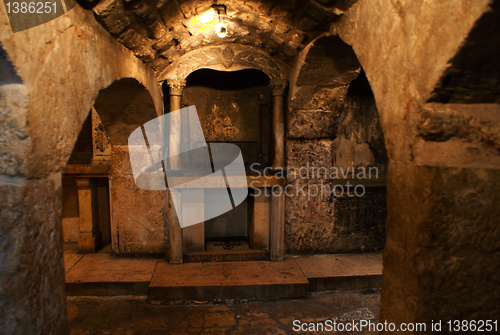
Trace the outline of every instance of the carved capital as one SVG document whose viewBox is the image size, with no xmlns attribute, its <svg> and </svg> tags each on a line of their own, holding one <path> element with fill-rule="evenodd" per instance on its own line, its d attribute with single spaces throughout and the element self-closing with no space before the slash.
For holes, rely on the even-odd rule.
<svg viewBox="0 0 500 335">
<path fill-rule="evenodd" d="M 269 86 L 271 90 L 273 96 L 280 96 L 284 95 L 284 92 L 287 86 L 287 81 L 283 79 L 276 79 L 270 81 Z"/>
<path fill-rule="evenodd" d="M 182 95 L 182 91 L 183 89 L 186 85 L 186 80 L 178 79 L 167 79 L 166 81 L 169 88 L 169 95 L 180 96 Z"/>
</svg>

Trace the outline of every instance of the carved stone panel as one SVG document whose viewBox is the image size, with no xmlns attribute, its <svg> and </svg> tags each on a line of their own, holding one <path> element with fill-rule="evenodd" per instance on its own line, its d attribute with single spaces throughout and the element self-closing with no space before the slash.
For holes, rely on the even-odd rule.
<svg viewBox="0 0 500 335">
<path fill-rule="evenodd" d="M 258 49 L 240 45 L 221 45 L 203 48 L 190 52 L 174 63 L 161 74 L 159 78 L 167 78 L 184 79 L 191 73 L 199 69 L 204 68 L 225 71 L 233 71 L 250 68 L 259 70 L 265 73 L 272 79 L 278 79 L 283 78 L 284 71 L 281 68 L 273 59 Z"/>
</svg>

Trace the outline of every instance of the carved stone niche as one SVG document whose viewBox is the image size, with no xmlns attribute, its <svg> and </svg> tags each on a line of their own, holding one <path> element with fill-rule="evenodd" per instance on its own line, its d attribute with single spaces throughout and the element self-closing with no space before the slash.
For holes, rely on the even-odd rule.
<svg viewBox="0 0 500 335">
<path fill-rule="evenodd" d="M 284 95 L 287 83 L 284 73 L 284 67 L 275 62 L 272 58 L 257 48 L 233 44 L 223 44 L 225 45 L 203 47 L 188 53 L 172 64 L 158 76 L 160 81 L 166 80 L 169 87 L 170 103 L 170 111 L 175 111 L 181 107 L 182 89 L 188 75 L 199 69 L 209 69 L 221 71 L 236 71 L 246 69 L 256 69 L 266 74 L 270 80 L 270 87 L 273 98 L 273 105 L 272 114 L 274 151 L 273 168 L 284 168 L 284 124 L 283 120 L 284 108 Z M 278 261 L 283 259 L 284 249 L 284 194 L 274 195 L 267 197 L 257 197 L 253 205 L 253 217 L 249 235 L 252 248 L 268 250 L 270 259 Z M 198 252 L 204 250 L 204 223 L 182 229 L 176 221 L 176 213 L 172 210 L 172 206 L 168 206 L 166 218 L 169 234 L 169 257 L 171 263 L 183 263 L 184 253 Z M 267 181 L 257 186 L 253 180 L 249 185 L 263 189 L 269 186 Z M 171 134 L 180 130 L 173 128 Z"/>
</svg>

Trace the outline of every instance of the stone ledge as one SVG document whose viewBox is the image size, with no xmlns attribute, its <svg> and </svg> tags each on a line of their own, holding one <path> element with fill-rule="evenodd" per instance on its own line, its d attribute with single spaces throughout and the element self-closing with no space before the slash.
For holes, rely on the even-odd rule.
<svg viewBox="0 0 500 335">
<path fill-rule="evenodd" d="M 309 291 L 315 291 L 342 290 L 381 288 L 382 270 L 382 254 L 332 254 L 330 255 L 315 255 L 309 256 L 293 257 L 309 281 Z"/>
<path fill-rule="evenodd" d="M 231 298 L 264 299 L 291 298 L 306 297 L 308 290 L 308 282 L 294 260 L 280 262 L 235 262 L 213 263 L 190 263 L 179 265 L 172 265 L 165 262 L 159 262 L 149 288 L 149 298 L 153 301 L 186 300 L 207 300 Z"/>
<path fill-rule="evenodd" d="M 101 164 L 68 164 L 65 169 L 64 174 L 69 175 L 75 175 L 96 176 L 106 176 L 110 174 L 110 163 L 103 163 Z"/>
</svg>

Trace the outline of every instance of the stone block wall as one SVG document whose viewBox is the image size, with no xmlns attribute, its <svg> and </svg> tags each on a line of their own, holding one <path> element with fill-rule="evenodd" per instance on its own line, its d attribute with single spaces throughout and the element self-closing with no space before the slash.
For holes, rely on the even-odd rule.
<svg viewBox="0 0 500 335">
<path fill-rule="evenodd" d="M 166 202 L 166 191 L 160 191 L 144 190 L 137 187 L 133 177 L 127 145 L 113 145 L 112 150 L 111 163 L 110 190 L 112 233 L 112 247 L 115 254 L 164 254 L 167 249 L 168 233 L 165 227 L 163 212 L 163 207 Z"/>
</svg>

